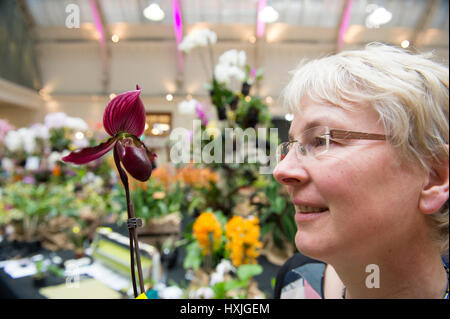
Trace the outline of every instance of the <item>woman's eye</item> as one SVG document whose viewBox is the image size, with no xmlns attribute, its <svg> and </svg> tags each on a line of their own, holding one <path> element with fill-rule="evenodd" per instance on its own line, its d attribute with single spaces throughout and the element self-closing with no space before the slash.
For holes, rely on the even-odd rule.
<svg viewBox="0 0 450 319">
<path fill-rule="evenodd" d="M 314 147 L 316 147 L 325 146 L 326 144 L 326 139 L 322 137 L 316 137 L 313 141 L 313 143 L 312 143 Z"/>
</svg>

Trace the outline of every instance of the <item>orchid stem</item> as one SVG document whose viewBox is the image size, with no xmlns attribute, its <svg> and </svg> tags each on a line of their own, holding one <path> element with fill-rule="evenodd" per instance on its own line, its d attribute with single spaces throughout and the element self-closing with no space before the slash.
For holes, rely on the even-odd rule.
<svg viewBox="0 0 450 319">
<path fill-rule="evenodd" d="M 204 71 L 207 79 L 209 78 L 210 74 L 208 69 L 206 65 L 206 63 L 204 59 L 204 56 L 201 51 L 202 50 L 198 50 L 199 55 L 201 64 Z"/>
<path fill-rule="evenodd" d="M 141 293 L 145 292 L 140 256 L 139 250 L 138 239 L 136 231 L 136 228 L 129 228 L 130 248 L 130 261 L 132 281 L 134 294 L 135 298 L 138 296 L 136 284 L 134 256 L 136 252 L 136 265 L 138 269 L 140 287 Z M 125 190 L 126 195 L 127 207 L 128 219 L 135 218 L 134 209 L 130 199 L 129 189 L 128 178 L 121 166 L 117 149 L 114 147 L 114 158 L 116 166 L 119 172 L 120 177 Z"/>
<path fill-rule="evenodd" d="M 131 228 L 134 239 L 135 249 L 136 258 L 136 262 L 138 266 L 138 271 L 139 281 L 141 293 L 144 293 L 145 291 L 143 276 L 142 271 L 140 255 L 138 239 L 136 228 Z M 134 209 L 133 205 L 131 203 L 130 206 L 130 210 L 131 218 L 135 218 Z"/>
<path fill-rule="evenodd" d="M 207 47 L 208 45 L 208 50 L 210 61 L 211 66 L 212 70 L 211 71 L 214 78 L 214 67 L 215 63 L 214 65 L 213 49 L 211 43 L 208 41 Z"/>
</svg>

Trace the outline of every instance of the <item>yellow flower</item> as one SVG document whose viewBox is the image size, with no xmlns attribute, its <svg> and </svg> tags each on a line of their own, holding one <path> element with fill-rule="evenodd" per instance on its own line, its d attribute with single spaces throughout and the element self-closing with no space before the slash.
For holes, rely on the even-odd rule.
<svg viewBox="0 0 450 319">
<path fill-rule="evenodd" d="M 230 251 L 230 255 L 233 265 L 237 267 L 242 264 L 256 263 L 256 259 L 259 255 L 258 249 L 261 248 L 262 244 L 259 240 L 260 232 L 259 222 L 258 218 L 245 219 L 240 216 L 235 216 L 229 220 L 225 227 L 227 240 L 226 249 Z"/>
<path fill-rule="evenodd" d="M 72 229 L 72 231 L 74 234 L 78 234 L 80 232 L 80 228 L 78 226 L 74 226 Z"/>
<path fill-rule="evenodd" d="M 218 249 L 220 245 L 220 240 L 222 233 L 222 226 L 213 213 L 209 212 L 203 212 L 196 220 L 193 226 L 193 230 L 194 236 L 197 240 L 201 248 L 204 255 L 209 254 Z"/>
<path fill-rule="evenodd" d="M 207 125 L 205 129 L 208 134 L 214 138 L 219 137 L 221 133 L 216 121 L 210 121 Z"/>
<path fill-rule="evenodd" d="M 227 112 L 227 116 L 230 120 L 235 121 L 236 117 L 236 113 L 234 111 L 228 110 Z"/>
</svg>

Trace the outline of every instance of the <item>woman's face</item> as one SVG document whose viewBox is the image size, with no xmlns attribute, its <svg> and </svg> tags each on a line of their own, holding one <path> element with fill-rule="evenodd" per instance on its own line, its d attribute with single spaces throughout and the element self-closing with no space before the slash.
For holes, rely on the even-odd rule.
<svg viewBox="0 0 450 319">
<path fill-rule="evenodd" d="M 396 150 L 386 141 L 366 140 L 346 140 L 345 143 L 331 144 L 329 151 L 320 157 L 298 159 L 294 150 L 290 151 L 274 170 L 274 176 L 278 182 L 286 186 L 296 212 L 295 218 L 298 229 L 295 240 L 297 248 L 308 256 L 326 261 L 331 258 L 343 253 L 348 257 L 371 253 L 383 253 L 400 245 L 406 245 L 423 230 L 424 220 L 418 209 L 418 203 L 425 176 L 417 167 L 401 159 Z M 306 127 L 325 125 L 332 128 L 369 133 L 385 134 L 384 129 L 375 110 L 366 106 L 351 111 L 323 102 L 318 102 L 306 97 L 302 99 L 301 114 L 295 115 L 290 130 L 290 136 L 294 139 L 298 139 Z M 308 211 L 310 207 L 326 209 L 323 213 L 312 213 Z"/>
</svg>

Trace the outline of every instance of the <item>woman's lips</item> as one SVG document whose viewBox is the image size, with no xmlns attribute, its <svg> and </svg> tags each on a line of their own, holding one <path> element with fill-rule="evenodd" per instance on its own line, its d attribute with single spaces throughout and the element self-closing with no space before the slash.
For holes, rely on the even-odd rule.
<svg viewBox="0 0 450 319">
<path fill-rule="evenodd" d="M 304 212 L 297 210 L 296 211 L 294 218 L 296 222 L 300 222 L 311 221 L 315 220 L 319 218 L 325 214 L 329 213 L 329 211 L 327 208 L 325 211 L 317 212 Z"/>
</svg>

